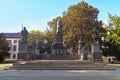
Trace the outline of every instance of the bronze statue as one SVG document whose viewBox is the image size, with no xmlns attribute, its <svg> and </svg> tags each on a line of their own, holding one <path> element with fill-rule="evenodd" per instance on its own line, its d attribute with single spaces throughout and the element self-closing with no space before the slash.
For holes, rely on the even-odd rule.
<svg viewBox="0 0 120 80">
<path fill-rule="evenodd" d="M 27 32 L 26 27 L 24 27 L 24 28 L 21 32 L 21 38 L 22 42 L 21 40 L 22 43 L 27 43 L 28 34 L 28 30 Z"/>
<path fill-rule="evenodd" d="M 97 28 L 95 26 L 92 31 L 92 35 L 93 43 L 97 43 L 98 41 L 99 36 L 99 32 Z"/>
</svg>

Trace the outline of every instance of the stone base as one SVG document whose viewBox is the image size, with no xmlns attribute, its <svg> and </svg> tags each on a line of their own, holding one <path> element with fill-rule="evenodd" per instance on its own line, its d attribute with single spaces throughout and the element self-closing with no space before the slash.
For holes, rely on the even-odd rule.
<svg viewBox="0 0 120 80">
<path fill-rule="evenodd" d="M 18 64 L 14 64 L 12 68 L 11 66 L 9 70 L 115 70 L 113 68 L 107 67 L 107 66 L 100 63 L 95 63 L 91 61 L 87 61 L 73 60 L 36 60 L 32 61 L 19 61 L 15 62 Z"/>
<path fill-rule="evenodd" d="M 19 47 L 19 53 L 27 53 L 28 47 L 27 49 L 27 44 L 20 44 Z"/>
<path fill-rule="evenodd" d="M 92 60 L 96 61 L 97 60 L 102 60 L 102 56 L 100 52 L 100 44 L 98 43 L 93 43 L 92 46 Z"/>
<path fill-rule="evenodd" d="M 84 60 L 88 60 L 88 54 L 81 54 L 81 60 L 83 61 Z"/>
<path fill-rule="evenodd" d="M 84 60 L 88 60 L 88 56 L 89 52 L 88 50 L 81 50 L 80 53 L 81 58 L 79 59 L 83 61 Z"/>
<path fill-rule="evenodd" d="M 62 58 L 66 57 L 67 53 L 68 53 L 67 48 L 66 49 L 62 43 L 56 43 L 52 46 L 51 53 L 49 56 L 52 60 L 53 58 L 56 59 L 64 59 Z"/>
<path fill-rule="evenodd" d="M 18 53 L 18 59 L 22 59 L 26 60 L 27 56 L 26 58 L 27 54 L 28 53 Z"/>
<path fill-rule="evenodd" d="M 102 60 L 102 56 L 101 53 L 94 53 L 92 54 L 93 56 L 93 60 L 96 61 Z"/>
</svg>

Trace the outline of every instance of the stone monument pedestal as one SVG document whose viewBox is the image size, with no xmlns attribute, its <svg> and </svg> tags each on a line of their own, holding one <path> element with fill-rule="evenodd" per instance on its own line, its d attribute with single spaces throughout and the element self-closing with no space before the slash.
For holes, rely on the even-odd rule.
<svg viewBox="0 0 120 80">
<path fill-rule="evenodd" d="M 88 51 L 86 50 L 82 50 L 81 53 L 81 61 L 86 60 L 88 60 Z"/>
<path fill-rule="evenodd" d="M 62 43 L 56 43 L 52 46 L 51 51 L 50 57 L 52 57 L 60 59 L 64 58 L 67 54 L 68 52 L 67 51 L 67 47 L 66 49 Z"/>
<path fill-rule="evenodd" d="M 26 59 L 28 51 L 27 44 L 23 43 L 21 44 L 19 44 L 19 48 L 18 59 Z"/>
<path fill-rule="evenodd" d="M 100 44 L 98 43 L 93 43 L 92 46 L 92 60 L 96 61 L 97 60 L 102 60 L 102 56 L 100 52 Z"/>
</svg>

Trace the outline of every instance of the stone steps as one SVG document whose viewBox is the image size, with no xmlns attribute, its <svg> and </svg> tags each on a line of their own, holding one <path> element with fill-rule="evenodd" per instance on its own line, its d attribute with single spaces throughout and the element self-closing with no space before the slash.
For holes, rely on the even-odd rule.
<svg viewBox="0 0 120 80">
<path fill-rule="evenodd" d="M 102 64 L 95 63 L 90 61 L 86 61 L 72 60 L 41 60 L 37 61 L 20 61 L 16 62 L 13 66 L 8 69 L 13 70 L 115 70 L 113 69 L 108 67 Z"/>
</svg>

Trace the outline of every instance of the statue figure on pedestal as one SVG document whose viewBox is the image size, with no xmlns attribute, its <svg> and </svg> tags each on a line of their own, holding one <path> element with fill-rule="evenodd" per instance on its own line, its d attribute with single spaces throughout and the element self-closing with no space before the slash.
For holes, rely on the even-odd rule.
<svg viewBox="0 0 120 80">
<path fill-rule="evenodd" d="M 57 32 L 59 33 L 60 32 L 61 34 L 62 30 L 62 21 L 59 19 L 57 22 Z"/>
<path fill-rule="evenodd" d="M 78 40 L 78 49 L 81 49 L 82 47 L 82 41 L 80 40 Z"/>
<path fill-rule="evenodd" d="M 57 31 L 56 38 L 56 42 L 58 43 L 62 43 L 63 41 L 63 37 L 62 28 L 63 24 L 62 26 L 62 21 L 59 19 L 58 18 L 57 25 L 57 29 L 56 33 Z"/>
<path fill-rule="evenodd" d="M 21 32 L 21 37 L 22 43 L 27 43 L 28 34 L 28 30 L 27 32 L 26 27 L 24 27 L 24 28 Z"/>
<path fill-rule="evenodd" d="M 99 36 L 99 32 L 97 28 L 95 26 L 92 31 L 92 35 L 93 43 L 97 43 L 98 41 Z"/>
<path fill-rule="evenodd" d="M 42 46 L 39 39 L 38 41 L 37 39 L 35 49 L 39 50 Z"/>
</svg>

